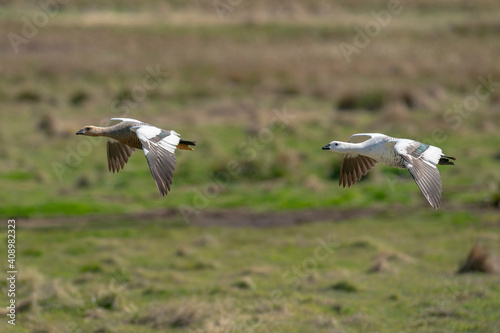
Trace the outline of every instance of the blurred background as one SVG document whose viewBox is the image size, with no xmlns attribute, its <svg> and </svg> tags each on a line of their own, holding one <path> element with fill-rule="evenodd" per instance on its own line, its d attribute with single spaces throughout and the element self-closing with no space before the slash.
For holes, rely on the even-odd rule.
<svg viewBox="0 0 500 333">
<path fill-rule="evenodd" d="M 60 0 L 34 1 L 1 1 L 0 6 L 0 109 L 2 124 L 0 135 L 0 212 L 5 230 L 9 217 L 17 221 L 17 332 L 499 332 L 498 314 L 500 230 L 500 61 L 500 4 L 495 1 L 338 1 L 314 0 L 301 2 L 230 0 L 201 2 L 112 0 L 104 2 Z M 347 141 L 353 133 L 378 132 L 432 144 L 458 159 L 455 167 L 439 167 L 443 181 L 442 208 L 432 210 L 407 171 L 378 166 L 350 190 L 337 186 L 342 156 L 320 150 L 332 140 Z M 181 133 L 184 139 L 197 141 L 196 151 L 178 151 L 174 184 L 167 198 L 159 195 L 142 152 L 136 151 L 120 174 L 108 173 L 105 140 L 74 135 L 84 125 L 105 125 L 111 117 L 130 117 Z M 3 315 L 0 330 L 12 329 Z M 2 279 L 2 295 L 7 295 L 7 282 Z"/>
</svg>

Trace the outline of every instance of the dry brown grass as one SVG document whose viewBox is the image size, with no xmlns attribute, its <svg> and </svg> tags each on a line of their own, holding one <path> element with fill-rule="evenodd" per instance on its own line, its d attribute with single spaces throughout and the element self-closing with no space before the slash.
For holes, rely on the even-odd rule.
<svg viewBox="0 0 500 333">
<path fill-rule="evenodd" d="M 137 325 L 146 325 L 156 329 L 162 330 L 170 328 L 179 328 L 192 327 L 200 324 L 210 311 L 210 308 L 205 304 L 192 300 L 192 301 L 179 304 L 158 305 L 150 307 L 145 313 L 136 315 L 130 322 Z"/>
<path fill-rule="evenodd" d="M 256 288 L 256 286 L 253 280 L 250 276 L 245 276 L 236 280 L 233 284 L 234 287 L 241 289 L 255 290 Z"/>
<path fill-rule="evenodd" d="M 496 54 L 490 29 L 477 29 L 485 14 L 475 19 L 450 14 L 448 20 L 461 29 L 451 29 L 440 20 L 424 17 L 418 10 L 428 5 L 412 4 L 405 12 L 405 17 L 395 17 L 392 23 L 348 64 L 337 46 L 342 42 L 352 43 L 354 37 L 353 26 L 365 24 L 370 19 L 370 3 L 337 3 L 322 0 L 299 4 L 287 5 L 276 2 L 243 2 L 224 20 L 219 20 L 211 4 L 171 6 L 161 4 L 151 12 L 151 2 L 138 12 L 113 12 L 113 5 L 100 11 L 88 11 L 78 16 L 60 13 L 18 54 L 0 53 L 3 77 L 0 81 L 5 102 L 50 106 L 56 116 L 63 110 L 84 111 L 71 114 L 75 121 L 112 112 L 111 103 L 122 91 L 129 90 L 142 80 L 146 67 L 158 64 L 172 75 L 148 97 L 168 106 L 170 115 L 182 109 L 195 111 L 200 122 L 220 122 L 222 117 L 245 122 L 251 117 L 259 127 L 260 112 L 267 110 L 269 104 L 282 104 L 301 96 L 318 101 L 323 110 L 344 104 L 346 97 L 355 106 L 376 110 L 383 109 L 400 96 L 407 108 L 414 110 L 440 110 L 452 95 L 474 89 L 478 75 L 491 74 L 498 77 L 500 70 L 496 64 Z M 18 19 L 0 21 L 3 31 L 17 31 L 21 29 Z M 493 4 L 487 0 L 472 5 L 484 11 Z M 405 118 L 399 107 L 387 106 L 390 112 Z M 131 112 L 135 113 L 148 107 L 146 100 Z M 183 112 L 180 121 L 190 122 L 190 112 Z M 7 39 L 1 39 L 0 47 L 11 50 Z M 67 84 L 66 77 L 78 77 L 78 83 Z M 425 18 L 427 28 L 422 31 L 421 22 Z M 408 32 L 413 35 L 411 43 L 407 40 Z M 67 9 L 83 5 L 68 4 Z M 287 29 L 276 26 L 277 21 Z M 159 114 L 152 110 L 145 113 Z M 451 6 L 451 1 L 442 6 Z"/>
<path fill-rule="evenodd" d="M 388 259 L 386 255 L 377 255 L 372 265 L 368 270 L 368 273 L 391 272 L 394 270 L 389 263 Z"/>
<path fill-rule="evenodd" d="M 470 251 L 464 263 L 460 267 L 457 273 L 468 273 L 472 272 L 491 273 L 495 274 L 500 273 L 499 265 L 497 261 L 489 251 L 478 244 L 475 244 Z"/>
<path fill-rule="evenodd" d="M 371 21 L 370 10 L 383 8 L 386 4 L 370 0 L 339 1 L 317 0 L 290 3 L 274 0 L 243 1 L 225 20 L 220 20 L 209 2 L 110 0 L 97 6 L 90 0 L 71 2 L 16 55 L 6 38 L 0 39 L 0 111 L 9 121 L 0 133 L 2 164 L 6 171 L 19 169 L 36 172 L 37 182 L 58 192 L 45 198 L 49 202 L 72 197 L 86 201 L 97 192 L 88 191 L 104 183 L 117 191 L 97 193 L 99 201 L 146 210 L 160 208 L 178 198 L 189 201 L 179 173 L 179 194 L 151 206 L 152 201 L 135 201 L 143 195 L 134 191 L 138 186 L 120 188 L 108 177 L 104 158 L 78 168 L 70 182 L 62 184 L 51 181 L 50 161 L 64 159 L 66 144 L 76 145 L 75 131 L 87 124 L 97 124 L 101 119 L 120 115 L 111 105 L 119 99 L 121 106 L 134 102 L 131 91 L 143 80 L 147 66 L 159 66 L 171 75 L 126 115 L 196 134 L 210 167 L 197 171 L 201 174 L 224 169 L 226 161 L 237 157 L 234 137 L 248 139 L 267 126 L 272 109 L 285 107 L 297 117 L 263 151 L 259 160 L 244 166 L 256 169 L 262 193 L 280 190 L 282 180 L 303 188 L 304 197 L 334 196 L 337 190 L 325 179 L 337 176 L 341 158 L 322 155 L 320 141 L 335 139 L 347 140 L 353 128 L 402 133 L 422 139 L 431 124 L 449 129 L 441 116 L 449 105 L 474 92 L 478 75 L 500 76 L 498 25 L 498 4 L 493 0 L 481 0 L 466 4 L 448 0 L 437 5 L 429 0 L 413 3 L 348 64 L 337 46 L 354 40 L 353 27 Z M 136 216 L 128 238 L 118 241 L 119 233 L 108 236 L 106 222 L 81 247 L 102 253 L 92 259 L 71 248 L 84 224 L 68 238 L 55 233 L 54 238 L 44 237 L 50 247 L 41 257 L 25 261 L 46 273 L 23 271 L 18 298 L 26 306 L 24 315 L 42 332 L 67 332 L 60 319 L 77 320 L 84 332 L 109 332 L 102 322 L 126 326 L 130 331 L 157 330 L 212 332 L 272 331 L 274 325 L 296 325 L 296 331 L 344 332 L 339 322 L 349 330 L 377 331 L 368 314 L 385 325 L 384 313 L 391 313 L 389 322 L 404 321 L 405 312 L 380 309 L 362 310 L 375 299 L 386 300 L 386 276 L 366 275 L 367 261 L 318 265 L 318 271 L 305 275 L 298 289 L 278 304 L 269 301 L 269 291 L 280 287 L 281 268 L 302 260 L 306 252 L 286 254 L 286 261 L 269 261 L 259 246 L 264 240 L 270 249 L 315 246 L 313 238 L 300 242 L 289 235 L 287 241 L 272 232 L 269 238 L 248 238 L 255 251 L 231 252 L 242 245 L 216 229 L 205 229 L 203 234 L 174 227 L 167 235 L 177 235 L 172 244 L 163 240 L 154 251 L 145 253 L 170 226 L 153 230 L 149 235 L 130 237 L 148 228 L 151 218 L 171 221 L 170 214 Z M 345 213 L 336 206 L 317 214 L 312 212 L 268 213 L 208 212 L 193 226 L 288 226 L 315 221 L 385 220 L 366 206 Z M 385 226 L 390 233 L 377 239 L 362 239 L 341 249 L 349 259 L 378 253 L 370 270 L 377 272 L 403 271 L 413 258 L 389 249 L 386 242 L 395 226 Z M 500 95 L 498 91 L 459 133 L 473 138 L 477 128 L 496 133 Z M 0 30 L 19 32 L 22 26 L 21 17 L 37 6 L 31 0 L 9 1 L 0 20 Z M 7 206 L 23 201 L 38 202 L 28 196 L 36 186 L 28 181 L 11 182 L 13 198 Z M 484 162 L 486 148 L 467 146 L 461 160 Z M 307 300 L 316 298 L 331 301 L 330 294 L 337 295 L 333 314 Z M 142 169 L 151 182 L 141 156 L 140 170 L 130 163 L 124 176 L 133 181 Z M 243 256 L 240 268 L 227 265 L 225 254 Z M 419 274 L 403 288 L 401 295 L 411 294 Z M 213 131 L 223 127 L 228 133 L 223 145 Z M 51 265 L 40 265 L 50 252 L 58 255 Z M 419 302 L 440 295 L 431 287 L 429 295 L 418 295 Z M 65 260 L 82 257 L 70 271 Z M 350 297 L 358 298 L 360 306 L 350 310 Z M 398 310 L 412 307 L 402 296 Z M 73 225 L 73 220 L 60 219 L 59 227 Z M 319 285 L 339 283 L 324 292 Z M 116 216 L 111 220 L 129 222 L 127 216 Z M 68 246 L 57 252 L 63 237 Z M 241 174 L 242 184 L 254 179 Z M 456 181 L 467 183 L 462 171 Z M 301 232 L 308 236 L 318 225 Z M 296 142 L 307 143 L 302 147 L 291 147 Z M 215 292 L 200 296 L 204 288 Z M 495 177 L 484 172 L 485 181 Z M 120 196 L 131 191 L 136 197 Z M 407 253 L 416 253 L 409 243 Z M 374 181 L 381 171 L 373 170 Z M 27 130 L 31 135 L 15 136 Z M 104 145 L 94 155 L 103 154 Z"/>
</svg>

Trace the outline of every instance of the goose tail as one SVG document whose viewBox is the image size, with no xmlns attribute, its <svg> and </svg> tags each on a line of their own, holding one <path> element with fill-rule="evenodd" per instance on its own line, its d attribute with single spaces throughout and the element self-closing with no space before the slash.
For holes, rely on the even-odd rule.
<svg viewBox="0 0 500 333">
<path fill-rule="evenodd" d="M 445 156 L 447 155 L 442 155 L 439 160 L 438 165 L 455 165 L 455 163 L 450 160 L 456 160 L 456 158 L 455 157 Z"/>
<path fill-rule="evenodd" d="M 188 146 L 196 146 L 196 141 L 190 141 L 182 139 L 180 139 L 179 143 L 177 146 L 178 149 L 183 150 L 195 150 L 192 148 Z"/>
</svg>

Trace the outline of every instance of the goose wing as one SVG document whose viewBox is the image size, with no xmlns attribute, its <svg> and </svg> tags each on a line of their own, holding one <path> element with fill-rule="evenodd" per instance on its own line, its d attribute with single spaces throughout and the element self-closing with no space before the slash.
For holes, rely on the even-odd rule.
<svg viewBox="0 0 500 333">
<path fill-rule="evenodd" d="M 114 173 L 119 172 L 121 167 L 123 169 L 129 158 L 134 150 L 134 149 L 129 146 L 118 141 L 110 138 L 108 138 L 107 145 L 107 149 L 108 165 L 109 171 Z"/>
<path fill-rule="evenodd" d="M 360 143 L 370 139 L 377 136 L 383 136 L 383 134 L 377 133 L 360 133 L 358 134 L 353 134 L 350 138 L 348 142 L 353 143 Z"/>
<path fill-rule="evenodd" d="M 163 130 L 150 125 L 142 125 L 140 126 L 132 126 L 131 130 L 135 132 L 143 147 L 143 150 L 149 165 L 151 173 L 159 191 L 162 195 L 166 195 L 170 189 L 172 183 L 173 175 L 175 168 L 176 159 L 174 154 L 176 147 L 180 140 L 179 134 L 174 131 Z"/>
<path fill-rule="evenodd" d="M 343 186 L 343 188 L 352 186 L 372 169 L 376 165 L 377 161 L 369 157 L 362 155 L 357 154 L 347 153 L 342 160 L 341 169 L 339 180 L 339 186 Z M 348 142 L 351 143 L 359 143 L 364 142 L 377 136 L 383 135 L 378 133 L 358 133 L 351 136 Z"/>
<path fill-rule="evenodd" d="M 107 138 L 107 149 L 108 165 L 109 171 L 114 173 L 119 171 L 124 168 L 125 163 L 126 164 L 134 149 L 129 146 L 111 138 Z M 108 123 L 108 126 L 112 126 L 117 124 L 121 122 L 128 121 L 138 123 L 141 121 L 129 118 L 111 118 Z"/>
<path fill-rule="evenodd" d="M 395 151 L 402 157 L 407 168 L 421 191 L 431 206 L 436 209 L 440 206 L 442 187 L 442 183 L 440 175 L 435 163 L 441 154 L 441 149 L 418 142 L 414 141 L 410 143 L 405 142 L 397 143 L 394 147 Z"/>
<path fill-rule="evenodd" d="M 134 119 L 130 118 L 111 118 L 108 122 L 108 126 L 112 126 L 122 122 L 128 122 L 140 124 L 144 122 Z"/>
<path fill-rule="evenodd" d="M 372 169 L 376 165 L 377 161 L 369 157 L 362 155 L 348 153 L 344 155 L 342 162 L 339 180 L 339 186 L 343 186 L 343 188 L 352 186 Z"/>
</svg>

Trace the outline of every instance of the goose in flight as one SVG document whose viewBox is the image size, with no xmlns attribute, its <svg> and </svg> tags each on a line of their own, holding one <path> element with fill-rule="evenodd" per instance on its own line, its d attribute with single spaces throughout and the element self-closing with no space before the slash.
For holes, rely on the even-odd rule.
<svg viewBox="0 0 500 333">
<path fill-rule="evenodd" d="M 440 206 L 442 187 L 441 177 L 436 165 L 454 165 L 455 158 L 443 154 L 440 148 L 422 143 L 413 140 L 390 137 L 379 133 L 362 133 L 352 135 L 348 142 L 333 141 L 321 149 L 335 152 L 344 153 L 339 180 L 339 185 L 345 187 L 351 187 L 379 162 L 389 166 L 408 170 L 423 194 L 431 206 L 436 209 Z"/>
<path fill-rule="evenodd" d="M 77 135 L 96 136 L 104 136 L 108 138 L 107 143 L 107 154 L 109 171 L 118 172 L 125 166 L 134 149 L 142 149 L 144 153 L 157 187 L 162 196 L 167 195 L 172 183 L 173 174 L 175 167 L 176 159 L 174 153 L 176 148 L 186 150 L 195 150 L 188 146 L 196 146 L 195 141 L 187 141 L 180 138 L 179 134 L 172 130 L 164 130 L 138 120 L 127 118 L 111 118 L 108 123 L 108 127 L 86 126 L 76 133 Z"/>
</svg>

